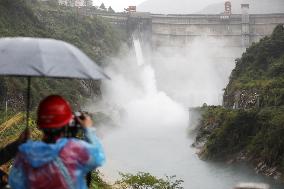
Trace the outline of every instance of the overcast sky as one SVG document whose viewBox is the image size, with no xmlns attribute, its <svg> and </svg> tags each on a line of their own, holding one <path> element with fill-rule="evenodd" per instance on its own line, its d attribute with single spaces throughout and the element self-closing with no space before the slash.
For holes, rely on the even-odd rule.
<svg viewBox="0 0 284 189">
<path fill-rule="evenodd" d="M 118 12 L 123 11 L 123 9 L 128 7 L 130 5 L 138 6 L 138 5 L 147 0 L 93 0 L 95 6 L 96 5 L 100 5 L 103 1 L 106 6 L 107 7 L 112 6 L 113 9 Z M 213 3 L 225 1 L 226 0 L 190 0 L 188 1 L 192 1 L 193 4 L 194 2 L 194 7 L 198 8 L 201 7 L 201 8 Z"/>
</svg>

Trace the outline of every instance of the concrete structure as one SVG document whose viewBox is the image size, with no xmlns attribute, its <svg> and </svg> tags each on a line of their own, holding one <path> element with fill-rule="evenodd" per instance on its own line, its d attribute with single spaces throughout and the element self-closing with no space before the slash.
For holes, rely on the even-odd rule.
<svg viewBox="0 0 284 189">
<path fill-rule="evenodd" d="M 176 44 L 182 44 L 189 43 L 197 37 L 203 36 L 212 37 L 226 41 L 230 46 L 246 48 L 253 42 L 259 41 L 259 39 L 271 34 L 274 28 L 279 24 L 284 23 L 284 14 L 256 15 L 250 15 L 247 14 L 243 15 L 230 15 L 229 17 L 222 15 L 152 15 L 152 42 L 157 45 Z"/>
<path fill-rule="evenodd" d="M 232 9 L 231 2 L 230 1 L 226 1 L 225 4 L 225 12 L 223 12 L 227 15 L 231 15 L 232 13 Z"/>
<path fill-rule="evenodd" d="M 249 8 L 249 4 L 243 4 L 241 5 L 242 11 L 242 22 L 241 20 L 242 24 L 242 47 L 248 47 L 250 44 L 250 21 Z"/>
<path fill-rule="evenodd" d="M 242 49 L 246 48 L 251 44 L 258 41 L 265 36 L 270 35 L 276 26 L 284 23 L 284 13 L 276 14 L 249 14 L 249 4 L 243 4 L 241 6 L 243 11 L 242 14 L 230 14 L 229 4 L 227 4 L 227 9 L 225 9 L 224 13 L 207 15 L 194 14 L 188 15 L 168 15 L 144 13 L 120 13 L 116 14 L 96 13 L 94 14 L 102 17 L 114 25 L 123 27 L 127 29 L 129 33 L 139 30 L 143 34 L 151 35 L 143 38 L 149 40 L 153 46 L 171 46 L 189 44 L 198 37 L 205 37 L 219 39 L 226 42 L 228 47 Z"/>
</svg>

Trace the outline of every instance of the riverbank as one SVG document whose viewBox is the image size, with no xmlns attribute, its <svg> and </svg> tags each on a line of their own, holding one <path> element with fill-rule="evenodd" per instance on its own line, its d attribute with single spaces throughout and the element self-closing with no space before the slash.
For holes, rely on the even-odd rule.
<svg viewBox="0 0 284 189">
<path fill-rule="evenodd" d="M 197 134 L 196 139 L 192 146 L 196 148 L 199 158 L 206 160 L 211 160 L 225 162 L 231 164 L 245 162 L 253 165 L 256 173 L 265 175 L 284 182 L 283 161 L 284 157 L 282 151 L 283 147 L 282 140 L 283 133 L 282 116 L 284 115 L 284 111 L 283 107 L 275 108 L 272 109 L 268 108 L 260 110 L 236 110 L 228 109 L 218 106 L 208 106 L 197 109 L 202 114 L 199 125 L 197 127 Z"/>
<path fill-rule="evenodd" d="M 261 39 L 260 42 L 252 44 L 240 58 L 236 60 L 236 65 L 231 74 L 229 82 L 224 90 L 223 101 L 223 106 L 207 106 L 205 105 L 197 110 L 201 115 L 199 126 L 197 128 L 197 133 L 196 142 L 192 145 L 199 148 L 198 156 L 202 159 L 220 161 L 231 163 L 238 162 L 250 162 L 254 167 L 255 171 L 278 180 L 284 181 L 284 143 L 283 139 L 284 133 L 284 29 L 283 25 L 279 25 L 275 29 L 271 36 Z"/>
<path fill-rule="evenodd" d="M 232 155 L 229 159 L 229 157 L 224 160 L 226 164 L 231 165 L 231 164 L 242 163 L 248 163 L 253 165 L 255 173 L 264 175 L 265 176 L 270 177 L 274 179 L 284 183 L 284 173 L 279 171 L 282 168 L 278 166 L 272 167 L 266 164 L 267 163 L 263 160 L 256 159 L 252 159 L 242 152 L 241 153 L 234 155 Z M 197 152 L 195 153 L 200 157 L 198 158 L 204 159 L 203 154 L 205 150 L 205 143 L 201 144 L 197 142 L 193 143 L 192 146 L 196 148 Z"/>
</svg>

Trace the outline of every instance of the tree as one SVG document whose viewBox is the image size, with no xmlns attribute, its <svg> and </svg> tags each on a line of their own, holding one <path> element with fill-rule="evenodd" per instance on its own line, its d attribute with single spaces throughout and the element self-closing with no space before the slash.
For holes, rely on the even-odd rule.
<svg viewBox="0 0 284 189">
<path fill-rule="evenodd" d="M 102 3 L 99 8 L 102 10 L 106 10 L 106 8 L 104 4 L 105 3 Z"/>
<path fill-rule="evenodd" d="M 116 13 L 115 12 L 112 8 L 113 7 L 109 6 L 108 11 L 108 12 L 112 13 Z"/>
<path fill-rule="evenodd" d="M 49 5 L 53 7 L 57 7 L 58 5 L 58 0 L 50 0 L 48 1 L 47 1 Z"/>
</svg>

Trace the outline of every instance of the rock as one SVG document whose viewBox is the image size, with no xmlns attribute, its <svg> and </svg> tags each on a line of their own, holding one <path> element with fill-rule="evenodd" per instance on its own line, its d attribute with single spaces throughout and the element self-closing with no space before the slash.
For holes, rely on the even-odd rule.
<svg viewBox="0 0 284 189">
<path fill-rule="evenodd" d="M 261 161 L 257 166 L 257 167 L 261 167 L 263 163 Z"/>
</svg>

